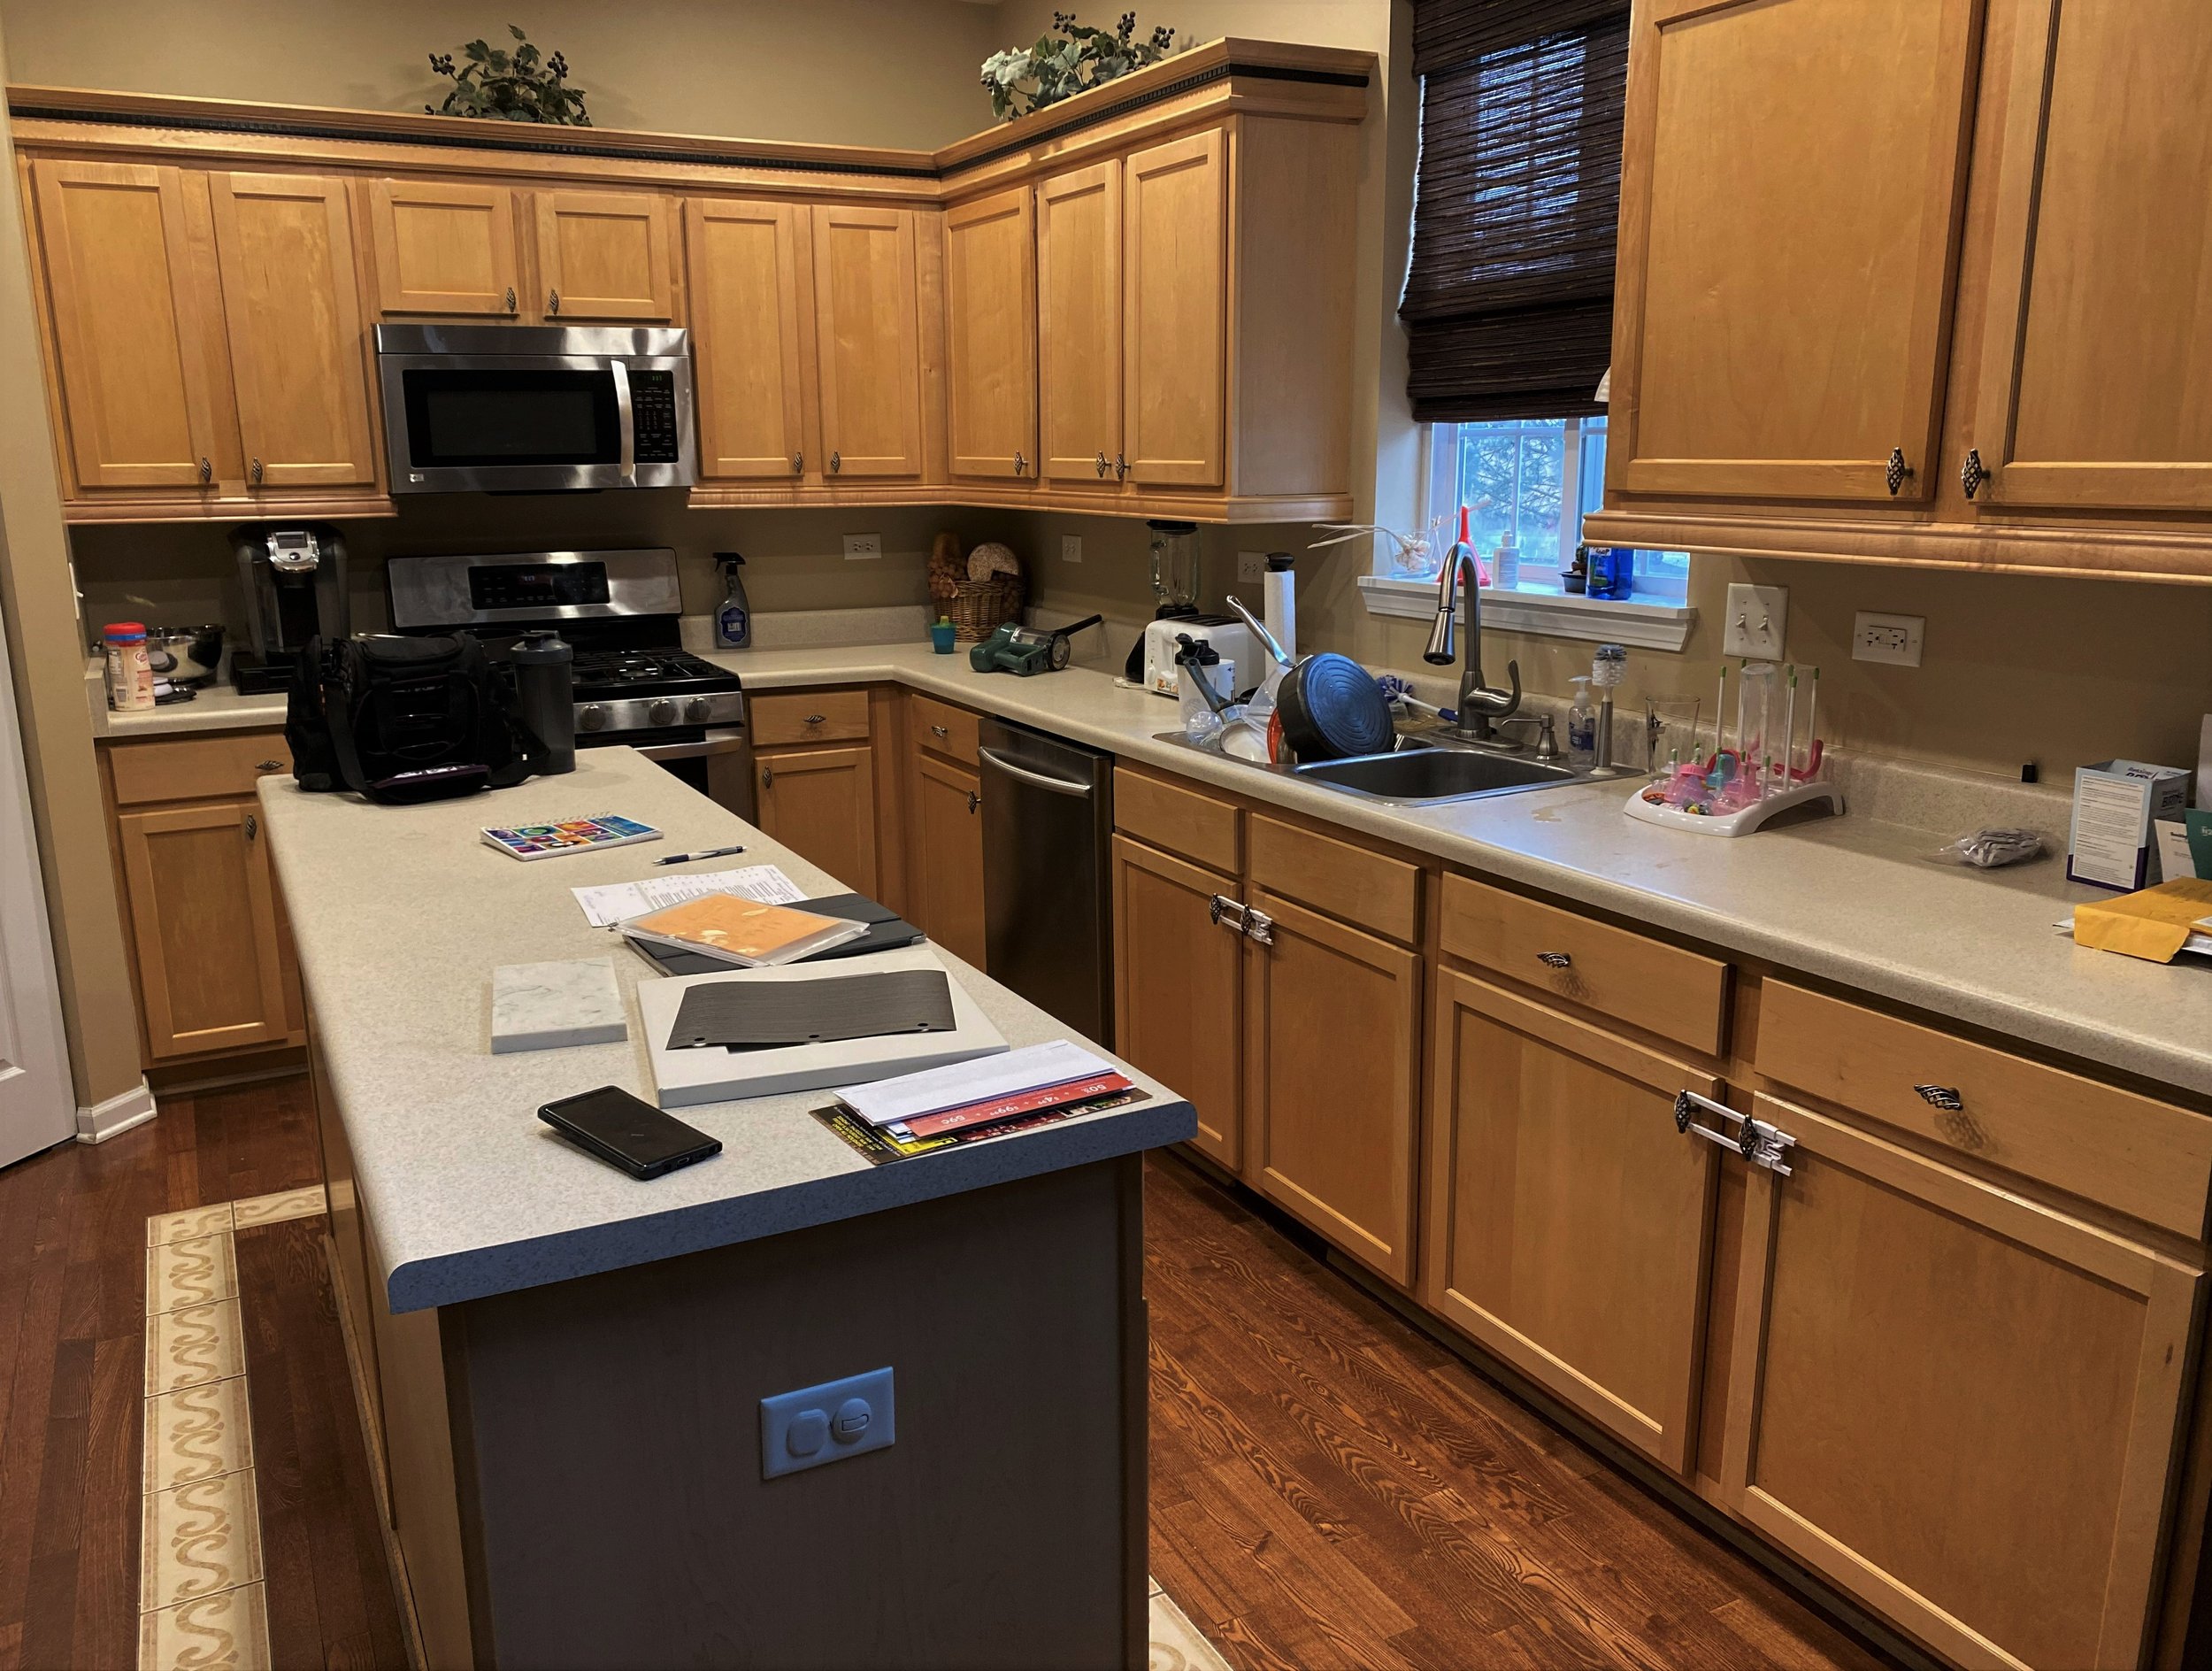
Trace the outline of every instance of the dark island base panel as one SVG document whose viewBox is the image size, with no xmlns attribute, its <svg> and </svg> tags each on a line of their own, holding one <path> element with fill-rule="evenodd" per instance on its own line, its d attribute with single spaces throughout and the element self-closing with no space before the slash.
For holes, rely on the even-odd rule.
<svg viewBox="0 0 2212 1671">
<path fill-rule="evenodd" d="M 438 1667 L 835 1667 L 1132 1670 L 1146 1664 L 1146 1336 L 1141 1293 L 1141 1160 L 1132 1155 L 833 1224 L 426 1312 L 377 1317 L 382 1388 L 396 1518 L 427 1663 Z M 762 1479 L 759 1398 L 892 1365 L 897 1440 L 887 1448 L 778 1479 Z"/>
</svg>

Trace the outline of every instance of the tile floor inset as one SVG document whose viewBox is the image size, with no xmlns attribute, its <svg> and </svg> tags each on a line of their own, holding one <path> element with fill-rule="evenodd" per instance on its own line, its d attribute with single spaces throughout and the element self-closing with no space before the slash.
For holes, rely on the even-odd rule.
<svg viewBox="0 0 2212 1671">
<path fill-rule="evenodd" d="M 152 1493 L 251 1467 L 252 1454 L 245 1378 L 240 1375 L 150 1398 L 145 1401 L 143 1490 Z"/>
<path fill-rule="evenodd" d="M 325 1190 L 320 1184 L 239 1200 L 230 1204 L 233 1213 L 233 1228 L 239 1230 L 311 1216 L 326 1211 Z"/>
<path fill-rule="evenodd" d="M 141 1608 L 148 1612 L 255 1582 L 263 1577 L 254 1472 L 250 1469 L 151 1493 L 145 1499 L 142 1561 Z"/>
<path fill-rule="evenodd" d="M 148 1220 L 148 1246 L 156 1246 L 173 1241 L 222 1233 L 233 1228 L 232 1203 L 227 1202 L 154 1215 Z"/>
<path fill-rule="evenodd" d="M 268 1671 L 271 1659 L 264 1584 L 256 1582 L 142 1615 L 138 1671 Z"/>
<path fill-rule="evenodd" d="M 1190 1622 L 1170 1597 L 1156 1588 L 1149 1599 L 1149 1671 L 1232 1671 L 1225 1659 Z"/>
<path fill-rule="evenodd" d="M 147 1326 L 145 1393 L 150 1397 L 240 1375 L 244 1367 L 243 1336 L 237 1300 L 231 1298 L 211 1305 L 149 1316 Z"/>
<path fill-rule="evenodd" d="M 236 1288 L 231 1236 L 220 1234 L 162 1244 L 150 1248 L 147 1256 L 147 1308 L 149 1314 L 158 1314 L 234 1298 Z"/>
</svg>

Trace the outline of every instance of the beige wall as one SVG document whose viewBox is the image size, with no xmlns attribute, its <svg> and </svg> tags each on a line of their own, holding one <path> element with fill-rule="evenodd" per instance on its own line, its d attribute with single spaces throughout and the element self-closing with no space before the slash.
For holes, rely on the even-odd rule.
<svg viewBox="0 0 2212 1671">
<path fill-rule="evenodd" d="M 989 106 L 976 73 L 992 33 L 990 8 L 947 0 L 535 0 L 527 6 L 426 4 L 342 4 L 336 0 L 0 0 L 14 81 L 380 110 L 419 111 L 450 85 L 431 73 L 426 58 L 480 37 L 501 46 L 511 17 L 544 50 L 562 51 L 596 126 L 768 139 L 933 147 L 989 124 Z"/>
<path fill-rule="evenodd" d="M 141 1082 L 134 1012 L 84 690 L 83 666 L 47 408 L 35 395 L 42 378 L 12 143 L 0 130 L 0 390 L 11 391 L 0 402 L 0 612 L 4 617 L 76 1095 L 84 1108 L 130 1092 Z M 0 46 L 0 82 L 5 80 L 5 46 Z"/>
</svg>

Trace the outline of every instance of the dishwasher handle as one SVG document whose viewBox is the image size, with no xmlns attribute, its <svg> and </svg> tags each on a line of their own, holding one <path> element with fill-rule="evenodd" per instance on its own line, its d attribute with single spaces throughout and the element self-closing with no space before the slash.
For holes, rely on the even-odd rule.
<svg viewBox="0 0 2212 1671">
<path fill-rule="evenodd" d="M 1089 798 L 1094 786 L 1039 773 L 1011 762 L 990 748 L 983 747 L 978 750 L 981 760 L 1017 779 L 1051 792 L 1076 798 Z"/>
</svg>

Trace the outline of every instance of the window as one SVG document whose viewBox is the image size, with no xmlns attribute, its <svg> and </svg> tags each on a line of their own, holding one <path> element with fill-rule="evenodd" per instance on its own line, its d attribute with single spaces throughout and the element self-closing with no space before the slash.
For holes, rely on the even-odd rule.
<svg viewBox="0 0 2212 1671">
<path fill-rule="evenodd" d="M 1469 508 L 1471 540 L 1486 567 L 1494 570 L 1494 554 L 1509 528 L 1514 530 L 1520 559 L 1514 590 L 1537 595 L 1563 596 L 1562 572 L 1570 567 L 1580 536 L 1581 517 L 1600 506 L 1603 481 L 1606 419 L 1599 418 L 1535 418 L 1431 426 L 1429 521 L 1439 529 L 1435 551 L 1423 578 L 1433 578 L 1456 530 L 1460 506 Z M 1686 598 L 1689 558 L 1679 552 L 1634 552 L 1633 599 L 1678 603 Z"/>
</svg>

